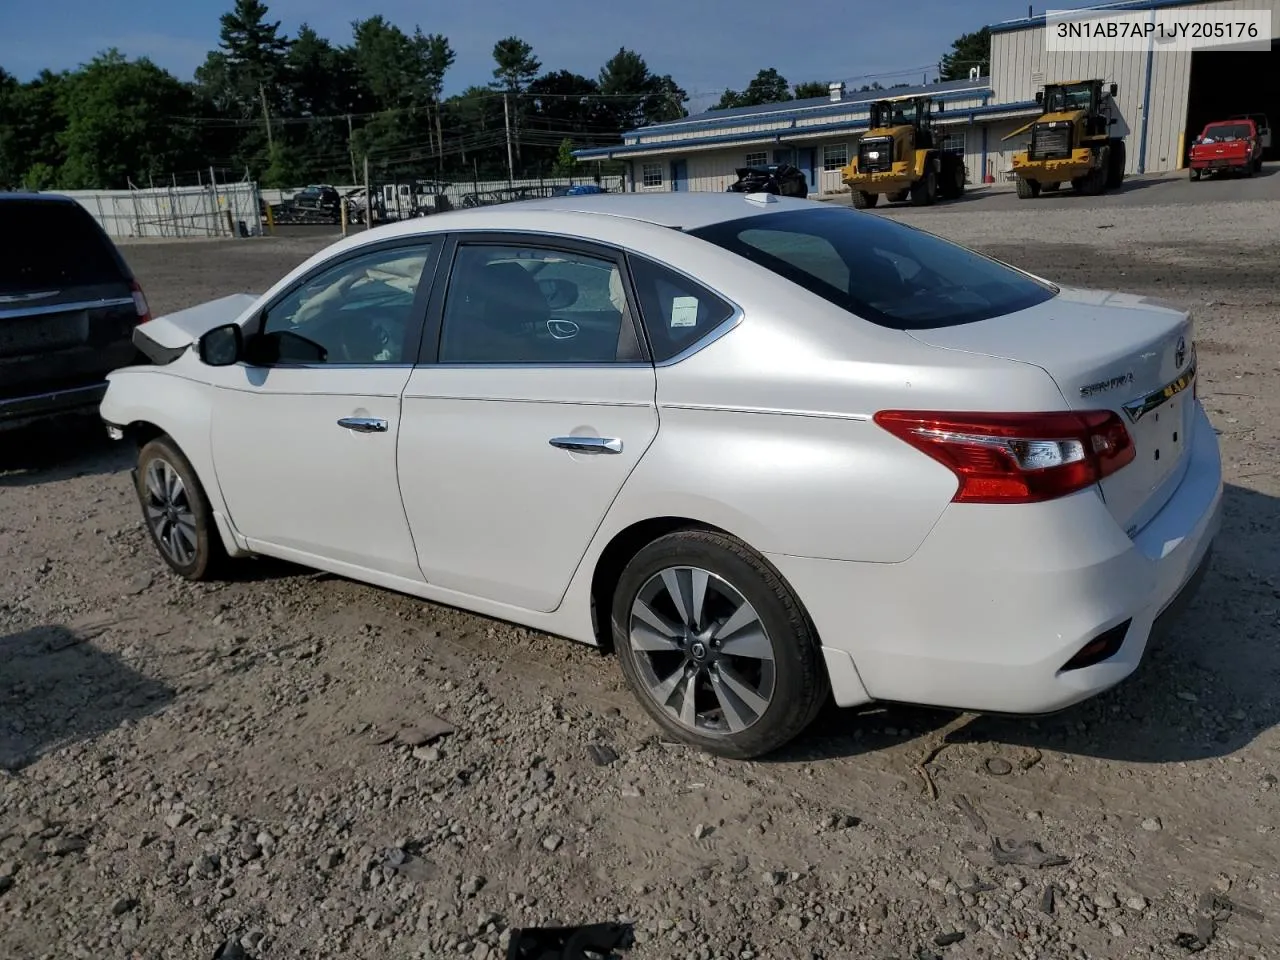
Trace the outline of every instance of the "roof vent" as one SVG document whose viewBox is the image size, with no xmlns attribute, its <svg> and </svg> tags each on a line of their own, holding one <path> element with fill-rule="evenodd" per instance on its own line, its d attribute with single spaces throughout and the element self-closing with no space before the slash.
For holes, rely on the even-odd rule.
<svg viewBox="0 0 1280 960">
<path fill-rule="evenodd" d="M 843 99 L 845 91 L 845 84 L 842 82 L 833 82 L 829 84 L 829 98 L 831 102 L 839 102 Z"/>
<path fill-rule="evenodd" d="M 774 194 L 761 192 L 746 194 L 745 199 L 749 202 L 763 204 L 778 202 L 778 197 Z"/>
</svg>

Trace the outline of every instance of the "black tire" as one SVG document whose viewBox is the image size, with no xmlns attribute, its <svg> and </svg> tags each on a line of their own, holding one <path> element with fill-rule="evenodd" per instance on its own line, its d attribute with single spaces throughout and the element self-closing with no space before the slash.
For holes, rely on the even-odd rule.
<svg viewBox="0 0 1280 960">
<path fill-rule="evenodd" d="M 910 198 L 912 206 L 928 206 L 936 202 L 938 193 L 938 185 L 936 173 L 930 164 L 924 175 L 910 187 Z"/>
<path fill-rule="evenodd" d="M 1262 172 L 1263 166 L 1263 160 L 1260 155 L 1254 162 L 1254 170 L 1259 173 Z"/>
<path fill-rule="evenodd" d="M 1107 188 L 1109 173 L 1110 153 L 1107 147 L 1103 147 L 1096 153 L 1096 166 L 1083 178 L 1084 182 L 1083 192 L 1087 195 L 1094 196 L 1103 194 Z"/>
<path fill-rule="evenodd" d="M 1201 178 L 1201 171 L 1196 168 L 1191 168 L 1189 171 L 1189 180 L 1193 182 L 1199 181 Z"/>
<path fill-rule="evenodd" d="M 1255 174 L 1255 167 L 1254 163 L 1250 162 L 1244 166 L 1244 176 L 1247 178 L 1252 178 Z"/>
<path fill-rule="evenodd" d="M 625 567 L 613 596 L 611 620 L 614 645 L 625 680 L 646 711 L 666 735 L 715 755 L 746 760 L 767 754 L 790 742 L 809 726 L 828 699 L 830 689 L 816 633 L 800 603 L 775 570 L 739 540 L 718 532 L 680 529 L 645 545 Z M 696 715 L 692 729 L 671 715 L 648 686 L 660 676 L 646 653 L 633 649 L 631 638 L 632 609 L 644 589 L 669 568 L 697 568 L 718 577 L 753 608 L 772 654 L 772 683 L 767 705 L 743 730 L 700 733 L 699 720 L 712 724 L 718 711 L 723 722 L 726 714 L 711 687 L 713 673 L 719 679 L 720 664 L 702 667 L 694 703 L 700 693 L 707 708 Z M 695 641 L 683 641 L 683 646 L 661 654 L 672 668 L 664 677 L 670 678 L 693 662 Z M 733 680 L 742 684 L 745 674 L 737 672 L 763 660 L 735 657 L 720 662 L 734 671 Z M 724 658 L 728 654 L 709 650 L 715 645 L 713 633 L 703 646 L 704 655 Z M 667 704 L 678 695 L 683 703 L 686 683 L 679 683 L 668 692 Z M 718 619 L 709 588 L 705 617 Z M 658 592 L 653 610 L 665 594 Z"/>
<path fill-rule="evenodd" d="M 143 514 L 143 521 L 162 559 L 177 574 L 187 580 L 200 581 L 215 579 L 225 568 L 229 559 L 214 521 L 207 497 L 191 464 L 169 437 L 163 436 L 146 443 L 140 450 L 135 478 L 135 488 Z M 180 513 L 184 503 L 191 516 L 192 537 L 195 542 L 188 560 L 180 551 L 164 541 L 155 521 L 156 510 L 166 510 L 170 504 Z M 148 487 L 153 465 L 159 475 L 166 465 L 181 482 L 182 494 L 167 504 Z M 170 513 L 167 526 L 171 530 L 175 524 Z"/>
<path fill-rule="evenodd" d="M 897 191 L 886 196 L 887 202 L 898 203 L 905 202 L 909 197 L 910 193 L 909 188 L 905 190 Z"/>
<path fill-rule="evenodd" d="M 1041 191 L 1041 186 L 1038 181 L 1030 180 L 1020 177 L 1016 177 L 1016 192 L 1019 199 L 1033 199 L 1038 197 Z"/>
<path fill-rule="evenodd" d="M 1106 188 L 1110 190 L 1118 189 L 1123 183 L 1127 161 L 1124 140 L 1114 139 L 1110 143 L 1110 148 L 1108 168 L 1108 176 Z"/>
<path fill-rule="evenodd" d="M 879 198 L 879 194 L 869 193 L 855 189 L 852 192 L 852 204 L 855 209 L 869 209 L 875 207 Z"/>
</svg>

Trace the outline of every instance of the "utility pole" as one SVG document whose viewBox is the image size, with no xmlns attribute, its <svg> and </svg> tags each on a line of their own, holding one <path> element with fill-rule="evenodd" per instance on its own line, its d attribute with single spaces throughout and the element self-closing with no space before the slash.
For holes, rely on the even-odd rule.
<svg viewBox="0 0 1280 960">
<path fill-rule="evenodd" d="M 367 153 L 364 158 L 364 176 L 365 198 L 365 216 L 366 230 L 372 229 L 372 196 L 369 177 L 369 165 Z"/>
<path fill-rule="evenodd" d="M 509 94 L 504 91 L 504 119 L 506 134 L 506 143 L 508 160 L 509 178 L 509 186 L 514 182 L 514 164 L 509 103 Z"/>
<path fill-rule="evenodd" d="M 273 137 L 267 101 L 265 94 L 265 88 L 263 84 L 260 84 L 260 97 L 262 105 L 264 120 L 266 127 L 266 132 L 268 143 L 269 153 L 274 153 Z"/>
<path fill-rule="evenodd" d="M 351 168 L 351 175 L 353 184 L 357 182 L 357 174 L 356 163 L 353 140 L 352 116 L 348 113 L 346 117 L 348 129 L 348 140 Z"/>
</svg>

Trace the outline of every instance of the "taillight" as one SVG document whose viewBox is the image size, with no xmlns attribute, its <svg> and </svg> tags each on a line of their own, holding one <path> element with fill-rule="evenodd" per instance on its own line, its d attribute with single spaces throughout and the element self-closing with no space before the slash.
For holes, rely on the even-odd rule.
<svg viewBox="0 0 1280 960">
<path fill-rule="evenodd" d="M 132 297 L 137 315 L 139 324 L 147 322 L 152 319 L 147 301 L 142 289 L 136 280 L 131 282 Z"/>
<path fill-rule="evenodd" d="M 1118 416 L 1111 411 L 999 414 L 908 411 L 880 411 L 873 419 L 883 428 L 951 469 L 960 482 L 952 501 L 971 503 L 1029 503 L 1047 501 L 1089 487 L 1132 461 L 1136 455 L 1129 433 Z"/>
</svg>

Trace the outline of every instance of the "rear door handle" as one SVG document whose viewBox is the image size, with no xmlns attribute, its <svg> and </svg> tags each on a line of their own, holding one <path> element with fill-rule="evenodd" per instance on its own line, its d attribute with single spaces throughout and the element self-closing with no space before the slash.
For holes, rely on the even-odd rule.
<svg viewBox="0 0 1280 960">
<path fill-rule="evenodd" d="M 621 439 L 610 438 L 570 436 L 552 438 L 549 442 L 552 446 L 576 452 L 621 454 L 623 447 Z"/>
<path fill-rule="evenodd" d="M 382 433 L 388 431 L 388 423 L 385 419 L 371 418 L 351 417 L 338 419 L 337 423 L 340 427 L 366 433 Z"/>
</svg>

